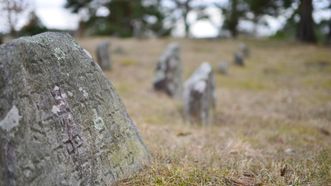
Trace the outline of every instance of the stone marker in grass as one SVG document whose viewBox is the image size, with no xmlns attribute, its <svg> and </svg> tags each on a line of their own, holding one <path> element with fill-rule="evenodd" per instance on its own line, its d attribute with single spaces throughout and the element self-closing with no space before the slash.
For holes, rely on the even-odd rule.
<svg viewBox="0 0 331 186">
<path fill-rule="evenodd" d="M 243 43 L 240 43 L 240 44 L 239 48 L 244 57 L 249 57 L 250 53 L 250 51 L 247 45 Z"/>
<path fill-rule="evenodd" d="M 57 33 L 45 33 L 31 37 L 24 37 L 0 46 L 0 163 L 0 185 L 8 186 L 17 185 L 33 185 L 37 186 L 52 185 L 110 185 L 119 180 L 129 177 L 141 169 L 149 159 L 149 154 L 139 135 L 134 123 L 129 116 L 123 104 L 111 83 L 103 74 L 101 69 L 88 55 L 69 35 Z"/>
<path fill-rule="evenodd" d="M 218 64 L 217 68 L 217 72 L 221 74 L 226 75 L 228 74 L 228 71 L 229 65 L 227 61 L 222 61 Z"/>
<path fill-rule="evenodd" d="M 203 63 L 184 84 L 184 113 L 185 119 L 192 123 L 197 123 L 205 125 L 213 122 L 213 114 L 216 103 L 215 92 L 215 83 L 214 76 L 211 65 L 208 63 Z"/>
<path fill-rule="evenodd" d="M 109 49 L 110 43 L 108 41 L 104 41 L 100 43 L 99 43 L 96 49 L 96 55 L 97 61 L 100 66 L 102 69 L 103 70 L 111 70 L 112 67 L 110 54 L 109 53 Z"/>
<path fill-rule="evenodd" d="M 158 91 L 162 91 L 166 93 L 168 95 L 172 97 L 181 98 L 182 94 L 182 66 L 180 58 L 180 49 L 178 44 L 176 43 L 170 43 L 164 53 L 161 56 L 157 64 L 155 75 L 154 84 L 154 89 Z"/>
<path fill-rule="evenodd" d="M 234 57 L 234 63 L 239 66 L 244 66 L 245 65 L 244 61 L 244 57 L 243 53 L 239 51 L 240 52 L 235 52 Z"/>
</svg>

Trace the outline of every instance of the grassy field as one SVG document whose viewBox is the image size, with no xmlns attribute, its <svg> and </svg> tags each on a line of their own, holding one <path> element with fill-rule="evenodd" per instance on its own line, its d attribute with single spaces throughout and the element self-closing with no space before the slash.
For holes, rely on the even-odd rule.
<svg viewBox="0 0 331 186">
<path fill-rule="evenodd" d="M 244 68 L 232 65 L 233 54 L 239 47 L 240 41 L 228 40 L 209 41 L 205 40 L 176 40 L 180 43 L 185 80 L 204 61 L 210 62 L 215 69 L 220 61 L 224 59 L 231 62 L 228 76 L 215 73 L 217 102 L 215 121 L 213 125 L 205 127 L 191 125 L 182 120 L 182 106 L 180 100 L 174 100 L 164 95 L 153 91 L 152 86 L 155 66 L 159 56 L 171 39 L 158 40 L 154 39 L 146 40 L 102 38 L 79 39 L 80 44 L 93 54 L 97 43 L 102 40 L 111 40 L 112 47 L 113 70 L 105 73 L 111 80 L 125 104 L 130 115 L 136 123 L 145 142 L 153 157 L 152 163 L 141 172 L 132 178 L 122 181 L 118 185 L 317 185 L 331 185 L 331 48 L 296 43 L 265 40 L 243 40 L 251 49 L 251 56 L 246 60 L 247 64 Z"/>
</svg>

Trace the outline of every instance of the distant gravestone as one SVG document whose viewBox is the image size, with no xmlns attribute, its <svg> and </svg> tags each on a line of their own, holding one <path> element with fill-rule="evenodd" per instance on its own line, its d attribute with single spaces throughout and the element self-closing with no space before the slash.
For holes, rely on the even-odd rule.
<svg viewBox="0 0 331 186">
<path fill-rule="evenodd" d="M 104 76 L 101 69 L 93 61 L 81 47 L 77 45 L 69 35 L 54 33 L 45 33 L 31 37 L 24 37 L 0 46 L 0 162 L 0 185 L 9 186 L 18 185 L 32 185 L 36 186 L 53 185 L 110 185 L 121 179 L 127 178 L 142 168 L 149 159 L 149 155 L 143 143 L 133 122 L 130 118 L 124 106 L 109 80 Z"/>
<path fill-rule="evenodd" d="M 241 52 L 242 53 L 244 57 L 249 57 L 250 53 L 249 49 L 247 45 L 243 43 L 241 43 L 239 47 Z"/>
<path fill-rule="evenodd" d="M 143 25 L 142 21 L 134 20 L 133 23 L 133 34 L 134 38 L 138 38 L 139 39 L 143 38 L 143 32 L 144 34 L 143 29 Z"/>
<path fill-rule="evenodd" d="M 213 110 L 216 104 L 215 89 L 215 83 L 214 76 L 211 65 L 208 63 L 203 63 L 193 74 L 185 83 L 184 88 L 184 115 L 187 120 L 192 123 L 198 123 L 206 125 L 212 123 L 213 119 Z"/>
<path fill-rule="evenodd" d="M 242 52 L 236 52 L 234 55 L 234 63 L 237 65 L 242 66 L 246 65 L 244 63 L 244 56 Z"/>
<path fill-rule="evenodd" d="M 229 65 L 227 61 L 222 61 L 218 64 L 217 69 L 218 73 L 225 75 L 229 74 L 228 73 L 228 71 Z"/>
<path fill-rule="evenodd" d="M 97 61 L 100 66 L 102 69 L 103 70 L 111 70 L 112 67 L 111 60 L 109 52 L 109 47 L 110 43 L 105 41 L 106 42 L 102 42 L 97 46 L 96 53 Z"/>
<path fill-rule="evenodd" d="M 124 48 L 123 48 L 120 46 L 116 47 L 114 50 L 113 48 L 113 53 L 116 54 L 123 55 L 127 54 L 127 53 Z"/>
<path fill-rule="evenodd" d="M 154 89 L 156 90 L 165 92 L 166 94 L 172 97 L 177 97 L 177 98 L 181 97 L 182 93 L 182 66 L 180 58 L 180 52 L 179 45 L 176 43 L 171 43 L 167 48 L 165 52 L 162 55 L 159 60 L 156 68 L 154 84 Z"/>
</svg>

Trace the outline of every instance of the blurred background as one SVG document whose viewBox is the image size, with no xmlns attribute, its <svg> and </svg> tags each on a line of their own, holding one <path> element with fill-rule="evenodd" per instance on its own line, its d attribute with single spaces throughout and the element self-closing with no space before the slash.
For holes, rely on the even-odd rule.
<svg viewBox="0 0 331 186">
<path fill-rule="evenodd" d="M 102 35 L 122 37 L 164 37 L 168 36 L 196 38 L 211 38 L 234 37 L 241 35 L 256 37 L 271 37 L 281 39 L 297 39 L 301 41 L 327 43 L 331 37 L 331 0 L 325 0 L 210 0 L 95 0 L 53 0 L 49 1 L 41 0 L 0 0 L 0 34 L 14 37 L 24 35 L 31 35 L 49 30 L 54 31 L 64 31 L 69 32 L 76 36 L 89 36 Z"/>
<path fill-rule="evenodd" d="M 20 36 L 33 35 L 41 32 L 50 31 L 68 32 L 97 60 L 95 53 L 99 43 L 110 42 L 109 52 L 113 69 L 104 71 L 105 76 L 109 78 L 123 101 L 130 116 L 135 121 L 143 139 L 153 158 L 150 168 L 143 171 L 131 179 L 125 180 L 120 185 L 283 185 L 331 185 L 331 49 L 331 0 L 125 0 L 0 0 L 0 35 L 4 42 Z M 180 47 L 180 56 L 183 68 L 183 80 L 187 80 L 203 61 L 209 62 L 215 73 L 216 108 L 212 125 L 205 127 L 189 124 L 183 118 L 183 105 L 181 101 L 173 99 L 166 95 L 153 90 L 153 80 L 157 63 L 168 44 L 175 41 Z M 250 55 L 242 59 L 245 65 L 235 65 L 235 55 L 243 44 L 249 49 Z"/>
</svg>

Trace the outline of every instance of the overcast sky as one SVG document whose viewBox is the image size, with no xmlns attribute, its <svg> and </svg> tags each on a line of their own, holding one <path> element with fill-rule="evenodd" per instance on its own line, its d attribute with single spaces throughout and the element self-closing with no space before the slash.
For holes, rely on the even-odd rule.
<svg viewBox="0 0 331 186">
<path fill-rule="evenodd" d="M 78 15 L 70 13 L 70 11 L 64 8 L 65 0 L 30 0 L 32 6 L 41 20 L 48 28 L 65 29 L 76 29 L 80 18 Z M 191 28 L 191 33 L 196 37 L 211 37 L 217 35 L 217 29 L 208 21 L 200 21 L 193 24 Z M 285 22 L 285 18 L 281 17 L 277 19 L 270 17 L 266 19 L 268 20 L 269 27 L 264 26 L 260 26 L 258 29 L 260 35 L 269 35 L 280 29 Z M 209 8 L 207 11 L 210 16 L 213 23 L 219 24 L 223 18 L 218 10 L 214 8 Z M 327 11 L 321 12 L 315 12 L 314 15 L 315 20 L 318 21 L 322 18 L 326 17 L 331 18 L 331 10 Z M 184 29 L 182 24 L 178 24 L 174 32 L 175 36 L 180 36 L 184 34 Z M 253 29 L 253 24 L 246 22 L 241 22 L 240 25 L 247 29 Z M 321 3 L 315 3 L 315 6 L 321 6 L 331 0 L 317 0 Z M 196 15 L 197 14 L 193 13 L 189 15 L 189 20 L 194 20 Z M 20 25 L 24 24 L 26 20 L 26 15 L 20 21 Z M 0 32 L 4 32 L 8 28 L 4 27 L 0 27 Z M 206 2 L 212 2 L 216 0 L 214 0 L 200 0 Z M 0 24 L 4 26 L 3 21 L 0 17 Z M 217 0 L 218 1 L 222 1 L 226 2 L 226 0 Z"/>
</svg>

